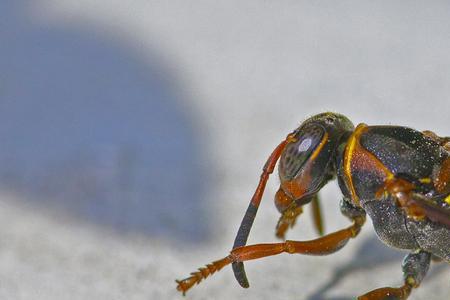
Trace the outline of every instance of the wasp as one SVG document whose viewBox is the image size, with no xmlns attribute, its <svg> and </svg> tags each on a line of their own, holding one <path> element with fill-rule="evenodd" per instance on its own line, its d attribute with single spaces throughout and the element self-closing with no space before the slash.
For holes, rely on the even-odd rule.
<svg viewBox="0 0 450 300">
<path fill-rule="evenodd" d="M 379 240 L 391 247 L 408 250 L 409 254 L 404 257 L 402 264 L 404 283 L 399 287 L 382 287 L 357 297 L 361 300 L 390 299 L 407 299 L 413 289 L 418 287 L 428 271 L 431 260 L 450 262 L 450 137 L 440 137 L 430 131 L 421 132 L 404 126 L 371 126 L 361 123 L 355 127 L 348 118 L 340 114 L 327 112 L 310 117 L 284 139 L 273 151 L 263 168 L 259 183 L 246 211 L 229 255 L 199 269 L 184 280 L 177 280 L 177 289 L 183 293 L 202 280 L 231 263 L 237 282 L 246 289 L 249 285 L 243 262 L 283 253 L 314 255 L 327 255 L 342 249 L 350 239 L 357 237 L 369 214 Z M 283 239 L 287 230 L 294 225 L 304 206 L 310 203 L 313 208 L 316 227 L 321 234 L 323 229 L 318 193 L 325 184 L 336 178 L 343 196 L 340 205 L 341 213 L 353 222 L 349 227 L 308 241 L 287 240 L 277 243 L 246 245 L 269 175 L 273 172 L 278 161 L 280 187 L 275 196 L 275 204 L 281 215 L 276 227 L 276 236 Z"/>
</svg>

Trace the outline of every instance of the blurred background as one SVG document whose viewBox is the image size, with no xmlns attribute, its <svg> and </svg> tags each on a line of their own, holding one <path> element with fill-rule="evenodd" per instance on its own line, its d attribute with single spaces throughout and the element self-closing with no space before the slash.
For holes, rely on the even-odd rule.
<svg viewBox="0 0 450 300">
<path fill-rule="evenodd" d="M 175 290 L 174 279 L 182 279 L 197 268 L 227 254 L 267 157 L 280 140 L 309 116 L 324 111 L 342 112 L 356 123 L 406 125 L 421 130 L 430 129 L 441 135 L 449 135 L 448 118 L 450 111 L 450 4 L 446 1 L 343 1 L 335 2 L 297 1 L 222 1 L 214 3 L 207 1 L 40 0 L 0 1 L 0 297 L 4 299 L 183 299 Z M 402 284 L 401 259 L 406 254 L 388 248 L 377 240 L 369 221 L 359 238 L 331 257 L 282 256 L 246 263 L 251 289 L 241 289 L 234 280 L 230 267 L 225 269 L 188 293 L 185 299 L 347 299 L 381 286 Z M 278 182 L 275 175 L 270 182 L 248 242 L 275 242 L 274 231 L 278 215 L 272 201 Z M 448 265 L 435 265 L 411 299 L 446 299 L 450 290 Z M 332 182 L 321 192 L 327 232 L 339 229 L 349 223 L 339 212 L 340 190 Z M 287 237 L 291 239 L 308 239 L 316 237 L 308 210 Z"/>
</svg>

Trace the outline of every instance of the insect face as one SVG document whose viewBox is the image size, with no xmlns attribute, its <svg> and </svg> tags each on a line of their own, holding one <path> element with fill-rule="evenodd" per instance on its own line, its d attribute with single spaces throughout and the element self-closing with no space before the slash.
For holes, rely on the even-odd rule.
<svg viewBox="0 0 450 300">
<path fill-rule="evenodd" d="M 335 150 L 344 134 L 353 130 L 353 124 L 345 117 L 339 114 L 325 113 L 313 117 L 307 120 L 293 133 L 295 140 L 287 145 L 281 155 L 279 163 L 280 188 L 275 197 L 275 202 L 278 209 L 282 212 L 294 200 L 299 204 L 306 204 L 311 198 L 311 196 L 318 192 L 323 185 L 333 177 L 335 172 L 335 167 L 333 158 Z"/>
</svg>

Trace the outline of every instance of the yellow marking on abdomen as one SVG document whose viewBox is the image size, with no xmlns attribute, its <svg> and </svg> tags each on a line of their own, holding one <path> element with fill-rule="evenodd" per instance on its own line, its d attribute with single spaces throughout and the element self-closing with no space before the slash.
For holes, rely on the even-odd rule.
<svg viewBox="0 0 450 300">
<path fill-rule="evenodd" d="M 431 182 L 431 178 L 421 178 L 420 180 L 419 178 L 419 182 L 426 184 L 432 183 Z"/>
<path fill-rule="evenodd" d="M 450 195 L 448 195 L 445 199 L 444 201 L 448 204 L 450 205 Z"/>
</svg>

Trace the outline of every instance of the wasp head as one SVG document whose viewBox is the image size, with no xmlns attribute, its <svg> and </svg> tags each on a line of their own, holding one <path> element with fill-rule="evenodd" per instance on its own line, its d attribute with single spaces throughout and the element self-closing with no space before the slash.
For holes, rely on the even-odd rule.
<svg viewBox="0 0 450 300">
<path fill-rule="evenodd" d="M 344 138 L 353 131 L 354 127 L 350 120 L 346 117 L 340 114 L 327 112 L 313 116 L 302 123 L 292 134 L 293 140 L 287 144 L 282 153 L 279 162 L 279 166 L 280 188 L 275 197 L 275 202 L 279 211 L 282 212 L 294 201 L 299 205 L 307 204 L 312 198 L 328 181 L 334 177 L 336 173 L 335 160 L 336 150 L 341 143 L 345 142 Z"/>
</svg>

